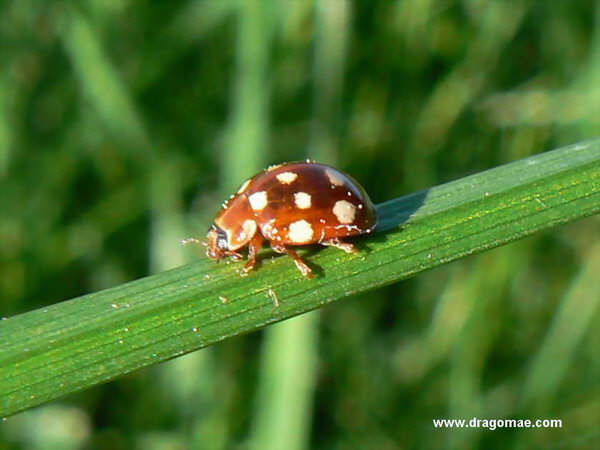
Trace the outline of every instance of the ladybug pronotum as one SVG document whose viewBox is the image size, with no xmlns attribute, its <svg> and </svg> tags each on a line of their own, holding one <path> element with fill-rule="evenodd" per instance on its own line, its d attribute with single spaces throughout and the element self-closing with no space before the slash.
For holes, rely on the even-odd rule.
<svg viewBox="0 0 600 450">
<path fill-rule="evenodd" d="M 372 232 L 376 223 L 375 209 L 365 190 L 349 176 L 330 166 L 307 161 L 298 163 L 289 163 L 273 166 L 244 182 L 236 193 L 225 203 L 208 232 L 207 257 L 218 260 L 228 256 L 238 260 L 242 257 L 237 251 L 248 245 L 248 261 L 243 269 L 246 273 L 256 267 L 256 257 L 263 244 L 264 239 L 268 240 L 272 249 L 278 253 L 289 254 L 304 277 L 313 278 L 313 272 L 292 247 L 316 243 L 326 246 L 333 246 L 350 253 L 358 251 L 353 244 L 342 240 L 344 238 Z"/>
</svg>

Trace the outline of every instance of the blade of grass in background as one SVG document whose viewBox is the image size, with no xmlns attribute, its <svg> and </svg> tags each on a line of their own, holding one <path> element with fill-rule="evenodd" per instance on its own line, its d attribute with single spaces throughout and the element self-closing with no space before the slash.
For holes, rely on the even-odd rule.
<svg viewBox="0 0 600 450">
<path fill-rule="evenodd" d="M 221 197 L 226 198 L 235 191 L 239 184 L 264 168 L 271 159 L 269 132 L 269 109 L 271 90 L 269 83 L 269 66 L 273 29 L 276 13 L 266 0 L 245 0 L 237 3 L 236 65 L 235 70 L 235 87 L 232 92 L 231 105 L 232 114 L 229 119 L 228 133 L 221 166 L 224 183 L 221 187 Z M 260 384 L 270 380 L 264 369 L 258 371 Z M 248 404 L 249 409 L 261 403 L 261 390 L 259 386 L 256 400 Z"/>
<path fill-rule="evenodd" d="M 257 393 L 257 399 L 251 435 L 251 446 L 255 449 L 273 449 L 284 448 L 297 449 L 308 448 L 311 428 L 311 417 L 316 379 L 317 362 L 318 318 L 315 311 L 282 323 L 275 324 L 266 330 L 261 351 L 260 377 Z"/>
<path fill-rule="evenodd" d="M 600 272 L 600 243 L 595 242 L 587 249 L 579 271 L 560 303 L 557 312 L 539 349 L 532 359 L 523 384 L 521 402 L 514 408 L 522 414 L 528 411 L 533 417 L 544 417 L 546 411 L 552 411 L 555 406 L 557 394 L 560 387 L 568 383 L 568 370 L 577 356 L 577 351 L 586 333 L 594 332 L 594 321 L 600 311 L 600 284 L 597 279 Z M 598 399 L 591 397 L 589 403 L 596 403 L 595 411 L 588 411 L 589 428 L 580 430 L 572 429 L 570 433 L 575 444 L 578 438 L 587 445 L 591 439 L 598 437 L 597 425 L 599 416 Z M 534 430 L 520 430 L 517 449 L 537 448 L 541 445 Z M 597 366 L 591 369 L 597 371 L 600 358 L 600 347 L 591 344 L 589 361 Z M 568 426 L 568 418 L 560 418 L 565 421 L 563 426 Z M 585 405 L 585 401 L 579 403 Z"/>
<path fill-rule="evenodd" d="M 0 73 L 0 177 L 4 175 L 9 164 L 11 153 L 11 146 L 13 142 L 12 129 L 9 113 L 9 109 L 11 96 L 11 92 L 15 93 L 11 87 L 11 81 L 9 76 L 2 70 Z"/>
<path fill-rule="evenodd" d="M 410 183 L 416 186 L 431 182 L 427 177 L 430 172 L 427 167 L 431 162 L 433 157 L 441 148 L 454 124 L 462 113 L 484 87 L 489 78 L 488 73 L 492 72 L 499 60 L 502 51 L 518 30 L 527 10 L 527 2 L 514 2 L 490 1 L 472 6 L 472 13 L 480 30 L 475 41 L 470 43 L 467 54 L 457 62 L 455 66 L 444 78 L 437 82 L 418 118 L 410 145 L 410 150 L 405 152 L 407 160 L 406 169 L 406 176 Z M 418 154 L 418 158 L 413 157 Z"/>
<path fill-rule="evenodd" d="M 192 47 L 196 47 L 202 44 L 202 40 L 211 31 L 229 17 L 234 10 L 237 3 L 233 0 L 222 0 L 215 2 L 204 0 L 190 0 L 180 8 L 172 19 L 156 36 L 147 47 L 146 51 L 142 56 L 143 61 L 140 65 L 143 70 L 136 81 L 136 90 L 143 90 L 154 83 L 170 69 L 174 61 Z"/>
<path fill-rule="evenodd" d="M 229 126 L 226 149 L 222 154 L 223 158 L 222 165 L 227 176 L 224 180 L 227 184 L 221 188 L 228 196 L 236 189 L 242 181 L 265 167 L 269 161 L 267 149 L 268 141 L 268 109 L 270 94 L 268 87 L 267 74 L 271 23 L 269 23 L 268 4 L 265 0 L 244 0 L 239 3 L 238 20 L 236 70 L 235 86 L 232 99 L 232 116 Z"/>
<path fill-rule="evenodd" d="M 361 241 L 362 254 L 347 255 L 333 249 L 325 249 L 310 255 L 309 260 L 319 275 L 313 280 L 303 279 L 288 258 L 266 259 L 258 271 L 246 277 L 239 277 L 239 264 L 218 264 L 205 260 L 120 286 L 10 318 L 0 323 L 0 415 L 5 416 L 138 369 L 311 310 L 352 294 L 394 282 L 468 255 L 496 247 L 550 227 L 600 212 L 600 141 L 592 141 L 541 154 L 380 205 L 381 230 L 388 230 Z M 280 306 L 275 305 L 268 294 L 271 288 L 280 297 Z"/>
<path fill-rule="evenodd" d="M 552 401 L 561 382 L 574 356 L 575 350 L 585 334 L 589 330 L 600 304 L 600 284 L 597 279 L 600 269 L 600 244 L 596 242 L 591 244 L 587 251 L 587 256 L 582 262 L 582 266 L 562 301 L 549 329 L 545 339 L 542 343 L 538 352 L 533 359 L 523 388 L 522 409 L 532 409 L 539 412 L 546 410 L 550 405 L 544 404 Z"/>
<path fill-rule="evenodd" d="M 474 267 L 463 267 L 462 281 L 457 283 L 462 289 L 456 296 L 455 301 L 466 303 L 465 308 L 452 311 L 454 316 L 462 316 L 463 323 L 454 339 L 447 344 L 450 348 L 450 365 L 448 390 L 449 406 L 448 417 L 486 417 L 481 394 L 484 390 L 483 375 L 484 361 L 490 357 L 490 352 L 499 333 L 502 304 L 508 284 L 511 280 L 510 274 L 515 264 L 520 265 L 518 250 L 512 247 L 506 247 L 494 254 L 488 254 Z M 478 429 L 451 430 L 449 438 L 452 448 L 471 448 L 477 445 Z M 441 338 L 452 338 L 452 336 L 441 336 L 437 336 Z M 495 277 L 490 277 L 489 273 L 494 273 Z"/>
<path fill-rule="evenodd" d="M 101 46 L 100 38 L 85 16 L 80 13 L 75 6 L 66 6 L 65 16 L 63 21 L 62 40 L 86 97 L 90 100 L 105 126 L 118 138 L 123 141 L 130 150 L 138 153 L 141 162 L 147 161 L 154 153 L 147 151 L 150 147 L 150 141 L 142 122 L 126 87 Z"/>
<path fill-rule="evenodd" d="M 309 446 L 311 431 L 311 417 L 317 378 L 319 313 L 316 311 L 266 329 L 261 358 L 261 374 L 251 439 L 252 448 L 259 450 L 280 449 L 300 450 Z M 318 0 L 313 7 L 317 33 L 315 37 L 314 62 L 313 110 L 311 128 L 311 140 L 307 156 L 323 163 L 339 166 L 337 155 L 339 145 L 334 126 L 341 100 L 346 40 L 348 31 L 348 6 L 346 0 Z"/>
</svg>

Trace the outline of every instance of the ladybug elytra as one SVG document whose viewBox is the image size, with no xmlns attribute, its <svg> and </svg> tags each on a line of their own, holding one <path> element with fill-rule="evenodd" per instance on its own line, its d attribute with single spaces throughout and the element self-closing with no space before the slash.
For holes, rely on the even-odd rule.
<svg viewBox="0 0 600 450">
<path fill-rule="evenodd" d="M 376 223 L 375 209 L 365 190 L 349 176 L 330 166 L 307 161 L 298 163 L 289 163 L 273 166 L 244 182 L 237 192 L 225 203 L 208 232 L 207 257 L 218 260 L 228 256 L 238 260 L 242 257 L 237 251 L 248 246 L 248 259 L 243 272 L 251 271 L 256 265 L 256 257 L 266 238 L 275 252 L 290 255 L 303 276 L 313 278 L 313 272 L 292 247 L 315 243 L 339 248 L 349 253 L 358 251 L 352 243 L 344 242 L 343 238 L 372 232 Z"/>
</svg>

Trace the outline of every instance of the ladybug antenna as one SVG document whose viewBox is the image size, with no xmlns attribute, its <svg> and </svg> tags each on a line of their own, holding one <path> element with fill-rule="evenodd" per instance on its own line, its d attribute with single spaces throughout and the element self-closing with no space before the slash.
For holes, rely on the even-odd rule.
<svg viewBox="0 0 600 450">
<path fill-rule="evenodd" d="M 179 242 L 183 245 L 194 244 L 200 244 L 205 246 L 207 245 L 205 241 L 202 241 L 196 238 L 185 238 L 187 239 L 183 239 Z"/>
</svg>

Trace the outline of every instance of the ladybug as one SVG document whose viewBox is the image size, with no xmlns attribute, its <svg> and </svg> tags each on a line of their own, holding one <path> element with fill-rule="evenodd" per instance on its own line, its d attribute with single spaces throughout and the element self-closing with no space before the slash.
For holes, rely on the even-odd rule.
<svg viewBox="0 0 600 450">
<path fill-rule="evenodd" d="M 326 246 L 333 246 L 349 253 L 358 252 L 353 243 L 342 241 L 347 237 L 371 233 L 376 225 L 376 210 L 367 193 L 355 180 L 335 168 L 309 161 L 288 163 L 270 167 L 244 182 L 235 194 L 222 206 L 207 234 L 207 257 L 217 260 L 227 257 L 240 260 L 242 256 L 236 251 L 248 246 L 248 260 L 243 270 L 246 274 L 256 266 L 256 257 L 266 238 L 275 252 L 290 255 L 304 277 L 313 278 L 311 269 L 292 247 L 316 243 Z"/>
</svg>

